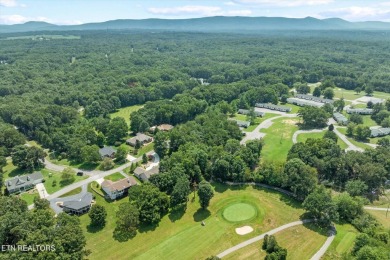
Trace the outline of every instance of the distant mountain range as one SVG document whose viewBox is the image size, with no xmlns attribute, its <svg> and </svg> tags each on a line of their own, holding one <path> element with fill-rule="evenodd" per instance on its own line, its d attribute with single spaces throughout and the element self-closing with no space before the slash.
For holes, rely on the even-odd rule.
<svg viewBox="0 0 390 260">
<path fill-rule="evenodd" d="M 35 31 L 58 31 L 81 30 L 154 30 L 180 31 L 217 32 L 251 32 L 271 30 L 390 30 L 390 23 L 382 22 L 350 22 L 339 18 L 321 19 L 311 18 L 313 17 L 299 18 L 267 17 L 229 17 L 218 16 L 212 17 L 186 19 L 152 19 L 134 20 L 130 19 L 120 20 L 114 20 L 97 23 L 89 23 L 78 25 L 56 25 L 44 22 L 28 22 L 23 24 L 11 25 L 0 25 L 0 33 L 22 32 Z"/>
</svg>

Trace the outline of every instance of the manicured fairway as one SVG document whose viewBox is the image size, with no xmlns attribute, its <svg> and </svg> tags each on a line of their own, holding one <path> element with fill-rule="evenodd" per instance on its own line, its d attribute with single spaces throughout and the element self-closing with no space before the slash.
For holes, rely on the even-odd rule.
<svg viewBox="0 0 390 260">
<path fill-rule="evenodd" d="M 113 239 L 113 230 L 115 226 L 115 214 L 120 203 L 127 202 L 128 198 L 109 203 L 96 194 L 97 204 L 104 205 L 108 213 L 106 226 L 101 230 L 91 230 L 87 228 L 91 219 L 85 214 L 80 219 L 87 238 L 87 249 L 91 250 L 90 259 L 179 259 L 204 259 L 211 255 L 215 255 L 243 241 L 287 223 L 298 220 L 304 211 L 297 202 L 287 197 L 272 191 L 254 188 L 250 186 L 233 187 L 217 184 L 215 188 L 215 195 L 210 204 L 209 210 L 201 210 L 198 201 L 193 202 L 189 201 L 186 212 L 169 212 L 156 227 L 144 226 L 140 228 L 138 234 L 132 239 L 126 242 L 119 242 Z M 247 203 L 256 207 L 259 213 L 253 219 L 236 223 L 226 221 L 222 215 L 223 209 L 239 203 Z M 235 233 L 235 228 L 248 225 L 255 229 L 252 233 L 241 236 Z M 207 225 L 201 226 L 202 220 Z"/>
<path fill-rule="evenodd" d="M 135 111 L 139 110 L 142 106 L 140 105 L 134 105 L 136 106 L 131 106 L 122 108 L 120 109 L 116 112 L 111 114 L 111 118 L 120 117 L 124 118 L 128 125 L 130 126 L 130 114 Z"/>
<path fill-rule="evenodd" d="M 287 259 L 294 259 L 298 260 L 305 259 L 310 259 L 321 247 L 326 240 L 326 236 L 319 233 L 314 225 L 308 225 L 304 226 L 300 225 L 287 229 L 275 234 L 276 239 L 279 245 L 287 249 L 288 253 L 287 255 Z M 264 240 L 260 240 L 260 241 L 252 244 L 224 257 L 223 259 L 235 260 L 254 259 L 264 259 L 267 253 L 261 249 L 262 244 Z"/>
<path fill-rule="evenodd" d="M 349 254 L 354 245 L 355 239 L 358 233 L 358 232 L 352 225 L 348 224 L 337 224 L 335 225 L 337 232 L 335 238 L 322 259 L 327 260 L 340 259 L 343 253 L 344 254 Z"/>
<path fill-rule="evenodd" d="M 257 215 L 257 210 L 254 206 L 247 203 L 235 203 L 237 204 L 230 205 L 226 208 L 224 209 L 222 214 L 225 219 L 231 222 L 238 222 L 251 219 Z"/>
</svg>

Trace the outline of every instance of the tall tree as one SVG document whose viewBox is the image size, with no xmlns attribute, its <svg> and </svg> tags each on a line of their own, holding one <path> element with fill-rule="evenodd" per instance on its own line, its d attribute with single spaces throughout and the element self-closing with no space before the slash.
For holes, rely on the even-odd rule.
<svg viewBox="0 0 390 260">
<path fill-rule="evenodd" d="M 185 203 L 186 204 L 188 200 L 188 197 L 191 191 L 190 188 L 190 183 L 187 177 L 186 176 L 182 176 L 177 179 L 177 180 L 172 192 L 170 201 L 171 207 L 174 207 Z"/>
<path fill-rule="evenodd" d="M 203 209 L 206 209 L 209 205 L 210 201 L 214 195 L 214 192 L 212 187 L 209 183 L 205 181 L 201 181 L 199 184 L 198 189 L 198 195 L 200 204 Z"/>
<path fill-rule="evenodd" d="M 106 136 L 107 137 L 107 141 L 108 143 L 113 144 L 117 141 L 119 141 L 127 135 L 128 131 L 128 127 L 126 122 L 124 118 L 120 117 L 116 117 L 110 121 L 108 128 L 108 132 Z"/>
<path fill-rule="evenodd" d="M 101 205 L 96 204 L 92 206 L 88 214 L 91 220 L 91 224 L 92 226 L 103 227 L 105 226 L 106 222 L 107 213 L 105 207 Z"/>
</svg>

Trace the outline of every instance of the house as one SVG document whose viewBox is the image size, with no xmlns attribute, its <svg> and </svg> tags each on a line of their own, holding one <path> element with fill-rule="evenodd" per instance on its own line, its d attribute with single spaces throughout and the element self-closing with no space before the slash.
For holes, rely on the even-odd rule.
<svg viewBox="0 0 390 260">
<path fill-rule="evenodd" d="M 86 192 L 79 200 L 65 201 L 63 204 L 63 211 L 69 214 L 73 214 L 80 215 L 85 213 L 88 212 L 91 207 L 91 202 L 92 204 L 93 197 L 92 193 L 88 192 Z"/>
<path fill-rule="evenodd" d="M 280 106 L 268 103 L 256 103 L 255 106 L 259 108 L 264 108 L 277 111 L 286 112 L 291 112 L 292 109 L 289 107 L 284 106 Z"/>
<path fill-rule="evenodd" d="M 162 124 L 158 126 L 154 126 L 149 129 L 150 132 L 154 132 L 156 128 L 161 131 L 169 131 L 173 129 L 175 127 L 169 124 Z"/>
<path fill-rule="evenodd" d="M 159 173 L 159 166 L 157 165 L 155 166 L 154 166 L 149 169 L 145 169 L 141 167 L 137 167 L 134 171 L 134 175 L 141 180 L 145 182 L 147 182 L 151 176 Z"/>
<path fill-rule="evenodd" d="M 338 123 L 341 125 L 346 125 L 348 124 L 348 120 L 345 116 L 340 113 L 337 112 L 333 114 L 333 117 L 336 121 Z"/>
<path fill-rule="evenodd" d="M 17 176 L 13 178 L 5 180 L 5 184 L 6 188 L 9 194 L 23 192 L 34 188 L 36 184 L 41 183 L 44 181 L 43 176 L 41 172 L 34 172 L 34 173 L 26 175 L 21 176 Z"/>
<path fill-rule="evenodd" d="M 111 180 L 104 180 L 102 184 L 101 185 L 102 188 L 105 192 L 110 198 L 110 199 L 114 200 L 123 196 L 128 193 L 129 188 L 137 184 L 136 180 L 132 177 L 127 177 L 129 178 L 122 179 L 113 183 Z"/>
<path fill-rule="evenodd" d="M 245 115 L 249 114 L 250 111 L 245 109 L 239 109 L 238 112 L 238 114 L 242 114 Z M 265 114 L 265 112 L 258 111 L 254 111 L 255 115 L 258 117 L 263 117 Z"/>
<path fill-rule="evenodd" d="M 365 115 L 369 115 L 373 114 L 373 109 L 362 108 L 358 108 L 354 109 L 352 108 L 350 108 L 345 111 L 349 114 L 356 114 Z"/>
<path fill-rule="evenodd" d="M 137 133 L 136 136 L 131 138 L 127 140 L 126 141 L 127 144 L 134 147 L 137 143 L 137 140 L 142 145 L 146 143 L 149 143 L 153 141 L 153 138 L 149 136 L 142 133 Z"/>
<path fill-rule="evenodd" d="M 116 152 L 114 148 L 109 146 L 104 146 L 103 148 L 99 149 L 99 153 L 102 159 L 107 158 L 114 158 Z"/>
<path fill-rule="evenodd" d="M 234 120 L 232 121 L 235 121 L 238 126 L 241 127 L 246 128 L 250 126 L 250 122 L 248 121 Z"/>
<path fill-rule="evenodd" d="M 299 99 L 310 100 L 316 102 L 327 104 L 333 104 L 334 102 L 333 100 L 324 98 L 318 97 L 312 95 L 300 94 L 296 94 L 295 97 Z"/>
<path fill-rule="evenodd" d="M 383 136 L 390 135 L 390 128 L 378 128 L 374 129 L 371 129 L 371 132 L 370 137 L 381 137 Z"/>
<path fill-rule="evenodd" d="M 307 100 L 296 98 L 288 98 L 287 101 L 289 104 L 293 104 L 299 106 L 307 106 L 320 107 L 324 106 L 324 103 L 318 102 L 311 100 Z"/>
</svg>

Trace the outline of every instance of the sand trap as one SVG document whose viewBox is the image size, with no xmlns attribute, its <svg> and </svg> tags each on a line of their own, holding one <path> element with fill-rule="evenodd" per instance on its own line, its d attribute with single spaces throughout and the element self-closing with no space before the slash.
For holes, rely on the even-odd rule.
<svg viewBox="0 0 390 260">
<path fill-rule="evenodd" d="M 244 227 L 236 228 L 235 230 L 237 234 L 241 235 L 245 235 L 252 232 L 253 230 L 253 228 L 249 226 L 242 226 Z"/>
</svg>

